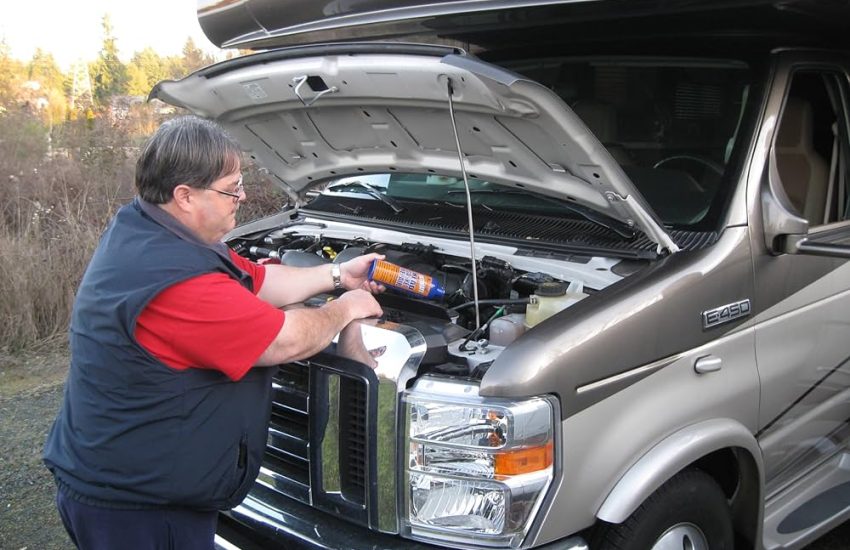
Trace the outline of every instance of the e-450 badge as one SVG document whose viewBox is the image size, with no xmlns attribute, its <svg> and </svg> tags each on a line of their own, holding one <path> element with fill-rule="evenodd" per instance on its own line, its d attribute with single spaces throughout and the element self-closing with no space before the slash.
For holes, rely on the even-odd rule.
<svg viewBox="0 0 850 550">
<path fill-rule="evenodd" d="M 751 303 L 749 299 L 745 299 L 740 301 L 735 302 L 702 312 L 703 326 L 705 330 L 749 315 L 751 311 Z"/>
</svg>

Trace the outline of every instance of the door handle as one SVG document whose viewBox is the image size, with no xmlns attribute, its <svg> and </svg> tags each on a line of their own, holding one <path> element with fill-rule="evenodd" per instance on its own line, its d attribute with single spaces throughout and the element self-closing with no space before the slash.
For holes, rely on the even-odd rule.
<svg viewBox="0 0 850 550">
<path fill-rule="evenodd" d="M 694 370 L 699 374 L 704 374 L 719 371 L 722 366 L 722 358 L 710 355 L 696 359 L 694 366 Z"/>
</svg>

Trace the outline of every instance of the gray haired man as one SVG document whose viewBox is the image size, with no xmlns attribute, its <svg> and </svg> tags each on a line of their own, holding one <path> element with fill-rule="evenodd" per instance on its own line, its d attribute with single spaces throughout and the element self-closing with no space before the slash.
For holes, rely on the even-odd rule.
<svg viewBox="0 0 850 550">
<path fill-rule="evenodd" d="M 63 403 L 46 442 L 44 460 L 57 481 L 57 504 L 66 529 L 77 547 L 88 549 L 137 548 L 212 549 L 217 511 L 235 506 L 245 497 L 257 474 L 265 445 L 273 369 L 260 368 L 311 356 L 329 345 L 333 337 L 353 320 L 382 314 L 373 294 L 384 289 L 365 279 L 371 260 L 382 257 L 372 253 L 341 264 L 301 268 L 256 264 L 236 255 L 220 239 L 235 226 L 236 211 L 246 198 L 242 183 L 239 147 L 214 123 L 192 116 L 174 119 L 162 125 L 143 148 L 136 167 L 137 199 L 120 209 L 105 232 L 79 286 L 70 327 L 71 363 Z M 349 290 L 320 308 L 280 309 L 336 287 Z"/>
</svg>

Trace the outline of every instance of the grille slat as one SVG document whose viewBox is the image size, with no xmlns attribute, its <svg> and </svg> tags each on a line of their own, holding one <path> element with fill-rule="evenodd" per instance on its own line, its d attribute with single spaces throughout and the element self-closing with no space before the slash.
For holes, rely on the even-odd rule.
<svg viewBox="0 0 850 550">
<path fill-rule="evenodd" d="M 267 449 L 264 459 L 264 466 L 275 474 L 279 475 L 287 479 L 298 483 L 305 486 L 309 486 L 309 462 L 275 450 L 276 449 Z"/>
<path fill-rule="evenodd" d="M 292 436 L 302 440 L 306 440 L 308 436 L 307 425 L 307 417 L 306 413 L 300 413 L 273 403 L 272 413 L 270 419 L 270 427 L 284 434 L 291 434 Z"/>
<path fill-rule="evenodd" d="M 308 410 L 308 393 L 295 390 L 287 389 L 278 386 L 273 389 L 274 394 L 273 399 L 276 406 L 304 413 Z"/>
<path fill-rule="evenodd" d="M 289 364 L 283 364 L 278 366 L 278 370 L 273 378 L 278 384 L 291 390 L 298 391 L 306 394 L 309 390 L 309 372 L 306 363 L 291 363 Z"/>
<path fill-rule="evenodd" d="M 304 460 L 308 460 L 308 445 L 305 439 L 295 437 L 270 427 L 267 445 L 269 448 Z"/>
</svg>

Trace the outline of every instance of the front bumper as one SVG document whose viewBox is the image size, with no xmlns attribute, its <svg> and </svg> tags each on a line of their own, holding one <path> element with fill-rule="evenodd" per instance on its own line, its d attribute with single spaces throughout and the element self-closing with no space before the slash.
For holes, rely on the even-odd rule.
<svg viewBox="0 0 850 550">
<path fill-rule="evenodd" d="M 216 544 L 217 550 L 255 550 L 273 548 L 325 550 L 345 548 L 351 550 L 437 550 L 445 547 L 431 545 L 373 531 L 338 518 L 286 497 L 257 484 L 240 506 L 220 516 Z M 579 537 L 572 537 L 538 547 L 539 550 L 588 550 L 587 544 Z"/>
</svg>

